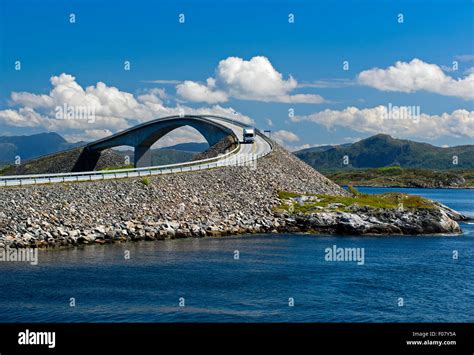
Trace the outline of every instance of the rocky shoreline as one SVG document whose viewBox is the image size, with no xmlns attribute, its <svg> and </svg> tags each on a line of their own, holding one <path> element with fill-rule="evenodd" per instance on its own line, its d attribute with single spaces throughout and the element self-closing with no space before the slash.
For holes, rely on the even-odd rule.
<svg viewBox="0 0 474 355">
<path fill-rule="evenodd" d="M 293 215 L 283 214 L 279 215 L 285 218 L 285 231 L 290 232 L 305 232 L 321 234 L 380 235 L 409 235 L 442 234 L 457 235 L 463 233 L 457 221 L 467 221 L 468 218 L 448 208 L 442 207 L 440 204 L 439 208 L 427 209 L 400 210 L 394 209 L 373 209 L 365 207 L 352 206 L 351 212 L 336 212 L 326 211 L 310 214 L 297 214 Z"/>
<path fill-rule="evenodd" d="M 257 167 L 229 167 L 189 173 L 148 177 L 146 181 L 138 178 L 78 183 L 4 188 L 0 188 L 0 247 L 58 247 L 145 240 L 157 240 L 193 237 L 209 237 L 253 233 L 268 233 L 305 232 L 351 234 L 396 234 L 461 233 L 457 220 L 463 220 L 463 216 L 441 205 L 435 208 L 410 210 L 370 209 L 355 206 L 352 211 L 325 210 L 310 214 L 303 214 L 283 212 L 277 208 L 283 203 L 278 191 L 291 191 L 301 194 L 321 194 L 344 197 L 350 194 L 282 148 L 277 146 L 273 153 L 257 161 Z"/>
</svg>

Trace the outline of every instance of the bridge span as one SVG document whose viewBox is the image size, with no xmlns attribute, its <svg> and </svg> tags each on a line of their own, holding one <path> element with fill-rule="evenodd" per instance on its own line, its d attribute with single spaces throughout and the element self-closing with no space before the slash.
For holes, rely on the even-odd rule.
<svg viewBox="0 0 474 355">
<path fill-rule="evenodd" d="M 186 115 L 160 118 L 138 125 L 86 145 L 76 165 L 78 171 L 66 173 L 4 176 L 0 176 L 0 186 L 12 186 L 64 182 L 99 180 L 130 177 L 155 175 L 200 170 L 232 165 L 240 165 L 243 161 L 250 162 L 266 155 L 272 151 L 272 143 L 264 134 L 257 130 L 254 144 L 241 144 L 244 129 L 248 126 L 230 118 L 210 115 Z M 157 166 L 151 166 L 151 160 L 150 149 L 154 142 L 173 130 L 184 126 L 190 126 L 198 130 L 211 146 L 215 144 L 225 137 L 230 136 L 236 141 L 236 148 L 231 152 L 212 158 L 182 163 Z M 122 145 L 129 145 L 135 147 L 135 168 L 100 171 L 92 171 L 99 157 L 100 151 Z"/>
</svg>

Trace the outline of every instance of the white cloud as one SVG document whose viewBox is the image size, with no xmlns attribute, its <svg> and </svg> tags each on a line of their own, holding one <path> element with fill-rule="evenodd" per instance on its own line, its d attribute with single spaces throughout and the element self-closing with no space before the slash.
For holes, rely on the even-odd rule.
<svg viewBox="0 0 474 355">
<path fill-rule="evenodd" d="M 358 83 L 373 87 L 383 91 L 397 91 L 409 93 L 422 90 L 448 96 L 453 96 L 460 97 L 464 99 L 474 99 L 474 72 L 463 78 L 455 79 L 445 74 L 442 69 L 437 65 L 427 63 L 415 58 L 410 62 L 405 62 L 397 61 L 394 66 L 391 66 L 386 69 L 375 68 L 361 72 L 358 76 Z"/>
<path fill-rule="evenodd" d="M 314 122 L 322 125 L 329 129 L 334 129 L 338 127 L 342 127 L 352 129 L 353 131 L 367 133 L 385 133 L 395 135 L 398 137 L 421 137 L 429 139 L 434 139 L 442 136 L 467 137 L 474 137 L 474 111 L 469 111 L 462 109 L 455 110 L 451 113 L 444 113 L 440 115 L 430 115 L 421 113 L 417 119 L 387 119 L 387 107 L 383 106 L 372 107 L 374 108 L 361 109 L 354 107 L 348 107 L 341 111 L 328 109 L 306 116 L 297 116 L 292 119 L 293 122 L 308 121 Z"/>
<path fill-rule="evenodd" d="M 187 81 L 177 85 L 177 93 L 184 99 L 189 101 L 215 103 L 227 101 L 231 97 L 238 99 L 271 102 L 296 103 L 321 103 L 325 101 L 321 96 L 312 94 L 291 94 L 292 91 L 297 88 L 298 84 L 296 80 L 290 75 L 288 79 L 284 79 L 282 74 L 275 70 L 269 59 L 263 56 L 256 56 L 248 60 L 236 57 L 229 57 L 220 61 L 216 71 L 216 77 L 207 79 L 207 83 L 203 84 L 191 81 Z"/>
<path fill-rule="evenodd" d="M 271 134 L 272 139 L 283 145 L 287 144 L 285 143 L 290 143 L 299 141 L 300 139 L 295 133 L 285 130 L 281 130 L 273 132 Z"/>
<path fill-rule="evenodd" d="M 114 133 L 109 130 L 105 129 L 94 129 L 90 130 L 86 130 L 82 132 L 72 134 L 68 134 L 64 135 L 64 137 L 67 141 L 72 142 L 87 141 L 100 139 L 109 136 L 113 134 Z"/>
<path fill-rule="evenodd" d="M 209 85 L 209 82 L 213 82 L 212 78 L 208 80 L 208 85 L 201 84 L 191 81 L 184 81 L 183 83 L 176 86 L 177 94 L 184 99 L 189 101 L 200 102 L 214 103 L 225 102 L 229 99 L 225 92 L 218 90 L 213 90 L 213 84 Z"/>
<path fill-rule="evenodd" d="M 266 122 L 269 127 L 273 127 L 273 122 L 269 117 L 268 119 L 267 117 Z"/>
<path fill-rule="evenodd" d="M 21 108 L 18 110 L 8 109 L 4 110 L 0 110 L 0 121 L 10 126 L 17 127 L 33 127 L 40 126 L 46 123 L 46 118 L 42 117 L 39 113 L 35 112 L 32 108 Z"/>
<path fill-rule="evenodd" d="M 49 94 L 37 94 L 26 92 L 12 92 L 11 97 L 11 106 L 22 106 L 18 108 L 8 108 L 0 111 L 0 122 L 8 126 L 21 127 L 36 127 L 61 133 L 74 140 L 92 140 L 129 127 L 135 125 L 137 121 L 142 122 L 161 117 L 180 114 L 182 111 L 186 114 L 210 114 L 228 116 L 247 124 L 254 124 L 253 120 L 247 116 L 237 113 L 231 108 L 226 108 L 216 105 L 211 107 L 193 108 L 184 106 L 166 107 L 161 101 L 167 96 L 163 89 L 156 88 L 136 97 L 132 94 L 107 85 L 101 82 L 85 88 L 78 84 L 73 76 L 64 73 L 58 76 L 53 76 L 50 81 L 53 87 Z M 86 107 L 94 113 L 94 120 L 80 119 L 55 119 L 55 109 L 64 105 L 75 107 Z"/>
</svg>

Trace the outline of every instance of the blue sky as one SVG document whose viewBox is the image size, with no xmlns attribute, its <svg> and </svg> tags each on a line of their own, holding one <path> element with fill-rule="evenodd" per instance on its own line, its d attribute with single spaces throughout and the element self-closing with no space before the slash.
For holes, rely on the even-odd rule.
<svg viewBox="0 0 474 355">
<path fill-rule="evenodd" d="M 52 0 L 40 1 L 2 0 L 0 19 L 0 75 L 0 131 L 4 134 L 28 134 L 54 130 L 72 140 L 92 139 L 182 107 L 185 111 L 218 107 L 219 113 L 231 108 L 262 129 L 271 129 L 282 142 L 293 149 L 310 145 L 346 143 L 381 132 L 440 145 L 473 144 L 474 100 L 469 91 L 474 92 L 473 5 L 472 1 L 218 1 L 128 1 Z M 96 105 L 95 122 L 50 122 L 55 107 L 62 103 L 72 105 L 84 103 Z M 424 116 L 420 119 L 380 120 L 380 107 L 399 106 L 417 106 Z M 76 92 L 68 96 L 67 90 L 82 90 L 91 85 L 97 88 L 86 94 Z M 51 77 L 69 74 L 56 81 L 57 94 L 52 94 Z M 131 71 L 124 70 L 125 60 L 130 61 Z M 75 23 L 68 22 L 71 12 L 77 17 Z M 296 17 L 294 23 L 287 22 L 290 12 Z M 179 14 L 185 14 L 185 23 L 178 23 Z M 15 61 L 21 61 L 21 70 L 15 70 Z M 350 70 L 343 70 L 343 61 L 348 61 Z M 106 88 L 97 89 L 98 81 L 105 83 Z M 296 117 L 288 117 L 289 109 L 293 109 Z M 403 23 L 398 22 L 398 14 L 403 14 Z M 453 71 L 453 61 L 457 62 L 457 69 Z"/>
</svg>

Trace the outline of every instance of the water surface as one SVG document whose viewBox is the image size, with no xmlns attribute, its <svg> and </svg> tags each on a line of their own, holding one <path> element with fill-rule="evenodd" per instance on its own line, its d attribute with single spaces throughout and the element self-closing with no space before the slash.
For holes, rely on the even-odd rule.
<svg viewBox="0 0 474 355">
<path fill-rule="evenodd" d="M 378 237 L 304 235 L 261 235 L 132 243 L 59 250 L 40 251 L 38 266 L 0 262 L 0 322 L 260 322 L 474 322 L 474 224 L 462 223 L 464 234 L 460 236 L 400 236 Z M 474 217 L 474 190 L 359 188 L 365 192 L 404 191 L 433 198 Z M 325 249 L 333 246 L 365 248 L 365 264 L 360 266 L 353 262 L 325 262 Z M 130 261 L 123 258 L 126 250 L 130 251 Z M 75 298 L 76 306 L 70 307 L 70 297 Z M 453 259 L 453 251 L 458 251 L 459 259 Z M 294 307 L 288 305 L 290 297 L 294 299 Z M 239 260 L 234 259 L 235 251 L 239 251 Z M 184 299 L 184 307 L 179 307 L 180 298 Z M 403 297 L 403 308 L 397 305 Z"/>
</svg>

